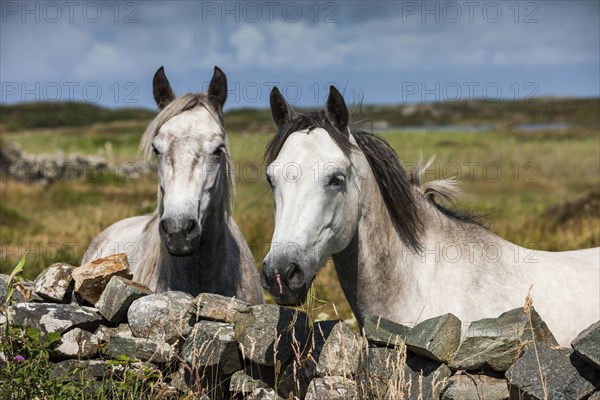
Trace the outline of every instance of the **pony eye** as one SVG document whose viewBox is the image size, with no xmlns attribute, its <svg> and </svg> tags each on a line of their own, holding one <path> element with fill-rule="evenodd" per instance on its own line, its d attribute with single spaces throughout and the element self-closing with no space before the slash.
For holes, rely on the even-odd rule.
<svg viewBox="0 0 600 400">
<path fill-rule="evenodd" d="M 338 187 L 342 186 L 342 185 L 344 181 L 344 177 L 341 175 L 335 175 L 337 176 L 333 176 L 329 182 L 330 187 L 331 186 Z"/>
<path fill-rule="evenodd" d="M 215 151 L 213 151 L 212 155 L 218 156 L 224 153 L 225 149 L 225 147 L 222 143 Z"/>
<path fill-rule="evenodd" d="M 157 156 L 160 154 L 160 153 L 157 148 L 153 145 L 152 146 L 152 150 L 156 157 Z"/>
<path fill-rule="evenodd" d="M 267 173 L 266 176 L 265 174 L 266 180 L 271 187 L 273 187 L 273 185 L 270 177 Z"/>
</svg>

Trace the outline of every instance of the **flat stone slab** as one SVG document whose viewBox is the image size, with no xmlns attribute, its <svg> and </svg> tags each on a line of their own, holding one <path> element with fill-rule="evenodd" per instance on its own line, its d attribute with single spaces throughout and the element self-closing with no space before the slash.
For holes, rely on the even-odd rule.
<svg viewBox="0 0 600 400">
<path fill-rule="evenodd" d="M 389 347 L 400 347 L 404 345 L 405 339 L 411 328 L 389 320 L 385 318 L 376 316 L 367 316 L 364 320 L 362 329 L 366 337 L 369 342 L 377 345 Z"/>
<path fill-rule="evenodd" d="M 457 317 L 452 314 L 446 314 L 441 316 L 428 319 L 419 323 L 412 328 L 406 336 L 406 345 L 409 350 L 418 355 L 434 361 L 442 362 L 447 364 L 452 360 L 460 343 L 461 331 L 461 322 Z"/>
<path fill-rule="evenodd" d="M 519 359 L 524 350 L 534 339 L 538 343 L 544 342 L 553 345 L 559 345 L 554 337 L 537 312 L 532 307 L 531 312 L 531 325 L 528 315 L 523 308 L 517 308 L 502 314 L 497 318 L 488 318 L 473 322 L 468 329 L 466 335 L 450 365 L 451 369 L 470 370 L 476 371 L 486 367 L 495 371 L 504 372 Z"/>
<path fill-rule="evenodd" d="M 62 263 L 54 263 L 39 274 L 34 282 L 34 292 L 43 299 L 47 301 L 62 303 L 66 303 L 70 302 L 72 293 L 74 289 L 74 281 L 71 274 L 75 267 L 71 265 Z"/>
<path fill-rule="evenodd" d="M 212 368 L 214 372 L 222 374 L 230 374 L 242 368 L 242 362 L 235 337 L 234 328 L 234 324 L 215 321 L 201 321 L 195 324 L 182 349 L 180 356 L 193 370 L 200 371 L 206 368 Z"/>
<path fill-rule="evenodd" d="M 96 259 L 88 262 L 79 267 L 75 268 L 72 272 L 72 276 L 75 282 L 74 290 L 84 299 L 94 305 L 97 303 L 103 291 L 110 280 L 114 276 L 121 276 L 130 280 L 133 276 L 130 270 L 126 254 L 121 253 L 102 258 Z"/>
<path fill-rule="evenodd" d="M 288 308 L 265 304 L 249 307 L 247 312 L 239 312 L 235 318 L 235 336 L 239 344 L 243 357 L 260 365 L 275 366 L 278 362 L 281 366 L 291 359 L 296 352 L 300 352 L 305 341 L 308 330 L 307 316 L 304 312 Z"/>
<path fill-rule="evenodd" d="M 357 395 L 355 390 L 356 386 L 356 382 L 348 378 L 337 376 L 328 376 L 313 379 L 309 384 L 305 398 L 305 400 L 320 400 L 324 399 L 339 400 L 345 400 L 357 398 Z"/>
<path fill-rule="evenodd" d="M 573 341 L 571 345 L 579 357 L 586 361 L 596 368 L 600 370 L 600 321 L 598 321 L 580 333 Z"/>
<path fill-rule="evenodd" d="M 200 293 L 192 302 L 191 314 L 195 316 L 196 320 L 211 320 L 232 323 L 238 312 L 247 312 L 250 305 L 247 303 L 238 299 L 232 298 L 210 293 Z"/>
<path fill-rule="evenodd" d="M 104 320 L 95 308 L 87 307 L 82 307 L 70 304 L 38 303 L 18 303 L 10 307 L 9 312 L 11 316 L 11 321 L 18 325 L 25 326 L 31 326 L 37 329 L 44 335 L 51 332 L 57 332 L 62 333 L 76 327 L 92 332 L 99 326 Z"/>
<path fill-rule="evenodd" d="M 457 374 L 449 378 L 448 383 L 442 395 L 442 400 L 509 400 L 509 393 L 507 381 L 504 379 L 496 378 L 484 375 Z"/>
<path fill-rule="evenodd" d="M 109 281 L 96 304 L 98 311 L 109 321 L 115 323 L 120 323 L 127 322 L 127 312 L 131 304 L 136 300 L 153 292 L 150 289 L 138 283 L 120 276 L 113 276 Z"/>
<path fill-rule="evenodd" d="M 171 354 L 171 347 L 168 343 L 155 341 L 150 339 L 146 339 L 131 337 L 125 337 L 113 336 L 108 341 L 104 349 L 105 354 L 114 359 L 120 359 L 122 355 L 131 359 L 135 359 L 143 361 L 149 361 L 159 363 L 168 363 L 175 354 Z"/>
<path fill-rule="evenodd" d="M 79 328 L 75 328 L 62 334 L 60 341 L 51 349 L 51 357 L 60 359 L 69 358 L 77 358 L 86 359 L 91 358 L 97 355 L 99 351 L 99 342 L 98 338 L 89 332 Z"/>
<path fill-rule="evenodd" d="M 546 343 L 539 343 L 534 346 L 530 346 L 516 363 L 507 370 L 505 375 L 511 387 L 511 395 L 516 398 L 537 399 L 541 400 L 545 398 L 545 392 L 541 377 L 543 375 L 547 391 L 547 398 L 553 400 L 582 399 L 592 394 L 596 387 L 600 387 L 600 372 L 582 360 L 570 349 L 550 345 Z"/>
<path fill-rule="evenodd" d="M 153 294 L 142 297 L 134 301 L 129 308 L 127 316 L 134 337 L 149 338 L 160 341 L 165 341 L 171 344 L 178 340 L 183 341 L 186 336 L 191 332 L 192 328 L 191 322 L 193 317 L 189 313 L 191 303 L 194 298 L 190 294 L 178 291 L 164 292 L 166 293 Z"/>
</svg>

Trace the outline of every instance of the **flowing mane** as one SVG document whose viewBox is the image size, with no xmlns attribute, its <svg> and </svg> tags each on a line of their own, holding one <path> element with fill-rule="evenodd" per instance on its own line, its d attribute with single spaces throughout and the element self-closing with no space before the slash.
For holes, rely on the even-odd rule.
<svg viewBox="0 0 600 400">
<path fill-rule="evenodd" d="M 209 112 L 211 116 L 223 126 L 223 119 L 220 113 L 215 110 L 209 101 L 207 93 L 186 93 L 176 98 L 163 109 L 159 113 L 146 129 L 141 139 L 139 150 L 142 160 L 149 163 L 153 158 L 152 142 L 162 126 L 162 125 L 175 116 L 198 107 L 203 107 Z M 228 143 L 226 141 L 225 154 L 225 170 L 224 177 L 225 181 L 224 190 L 224 200 L 226 213 L 230 213 L 234 194 L 233 178 L 232 175 L 234 171 L 233 167 Z M 161 196 L 160 189 L 158 195 Z"/>
<path fill-rule="evenodd" d="M 462 222 L 485 226 L 477 215 L 469 211 L 463 211 L 444 206 L 437 201 L 438 197 L 454 206 L 459 192 L 456 187 L 457 181 L 452 179 L 444 179 L 423 183 L 423 176 L 430 163 L 418 165 L 413 173 L 407 173 L 393 148 L 382 138 L 375 134 L 364 131 L 352 131 L 351 133 L 360 149 L 367 159 L 379 187 L 394 227 L 404 243 L 418 253 L 422 248 L 420 238 L 424 230 L 424 225 L 421 218 L 414 188 L 423 195 L 426 200 L 447 217 Z M 290 121 L 283 125 L 268 143 L 264 154 L 264 158 L 267 165 L 273 162 L 277 157 L 286 140 L 292 133 L 303 130 L 311 131 L 316 128 L 321 128 L 327 131 L 334 142 L 347 154 L 352 150 L 356 150 L 356 146 L 349 140 L 348 134 L 340 131 L 331 124 L 323 111 L 298 114 Z"/>
</svg>

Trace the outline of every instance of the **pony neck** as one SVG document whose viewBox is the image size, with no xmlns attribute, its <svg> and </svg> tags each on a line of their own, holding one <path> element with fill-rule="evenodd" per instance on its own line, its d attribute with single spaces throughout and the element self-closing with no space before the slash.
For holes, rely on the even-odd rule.
<svg viewBox="0 0 600 400">
<path fill-rule="evenodd" d="M 392 302 L 396 301 L 399 294 L 407 292 L 405 287 L 410 280 L 411 269 L 403 262 L 398 264 L 398 260 L 413 256 L 414 251 L 407 247 L 398 234 L 395 229 L 375 178 L 365 158 L 362 154 L 358 162 L 358 167 L 361 183 L 360 190 L 362 194 L 361 205 L 361 213 L 354 236 L 348 247 L 341 252 L 332 256 L 339 280 L 346 297 L 360 325 L 367 315 L 380 315 L 385 317 L 393 307 Z M 400 273 L 397 269 L 399 265 L 403 269 L 402 276 L 406 278 L 394 282 L 394 294 L 384 295 L 385 290 L 390 287 L 389 280 Z M 375 297 L 381 301 L 374 304 Z M 365 297 L 369 297 L 368 301 L 363 301 Z M 365 304 L 369 304 L 369 309 L 365 308 Z"/>
</svg>

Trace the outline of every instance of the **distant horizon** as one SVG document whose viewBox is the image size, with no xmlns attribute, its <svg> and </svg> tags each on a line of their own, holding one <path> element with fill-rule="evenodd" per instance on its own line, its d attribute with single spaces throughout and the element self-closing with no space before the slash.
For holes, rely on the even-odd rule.
<svg viewBox="0 0 600 400">
<path fill-rule="evenodd" d="M 536 97 L 530 100 L 499 99 L 495 100 L 489 100 L 482 98 L 477 98 L 470 100 L 453 100 L 420 102 L 394 103 L 372 103 L 362 102 L 360 106 L 373 107 L 389 107 L 434 104 L 455 103 L 472 101 L 477 102 L 509 102 L 520 103 L 553 100 L 600 100 L 600 96 L 571 96 L 567 95 L 561 96 L 553 96 L 544 96 Z M 84 104 L 96 106 L 100 108 L 111 110 L 122 110 L 127 109 L 153 112 L 157 111 L 156 107 L 152 108 L 143 106 L 129 105 L 124 105 L 108 106 L 83 100 L 66 100 L 62 101 L 34 101 L 7 103 L 0 102 L 0 106 L 23 106 L 33 104 L 59 104 L 63 103 Z M 260 111 L 267 111 L 271 109 L 268 106 L 264 107 L 254 107 L 250 105 L 234 107 L 229 107 L 226 102 L 224 112 L 233 111 L 253 110 Z M 294 105 L 294 107 L 301 109 L 306 109 L 323 108 L 323 105 L 305 106 L 301 106 Z M 348 106 L 355 106 L 356 103 L 348 102 Z"/>
</svg>

